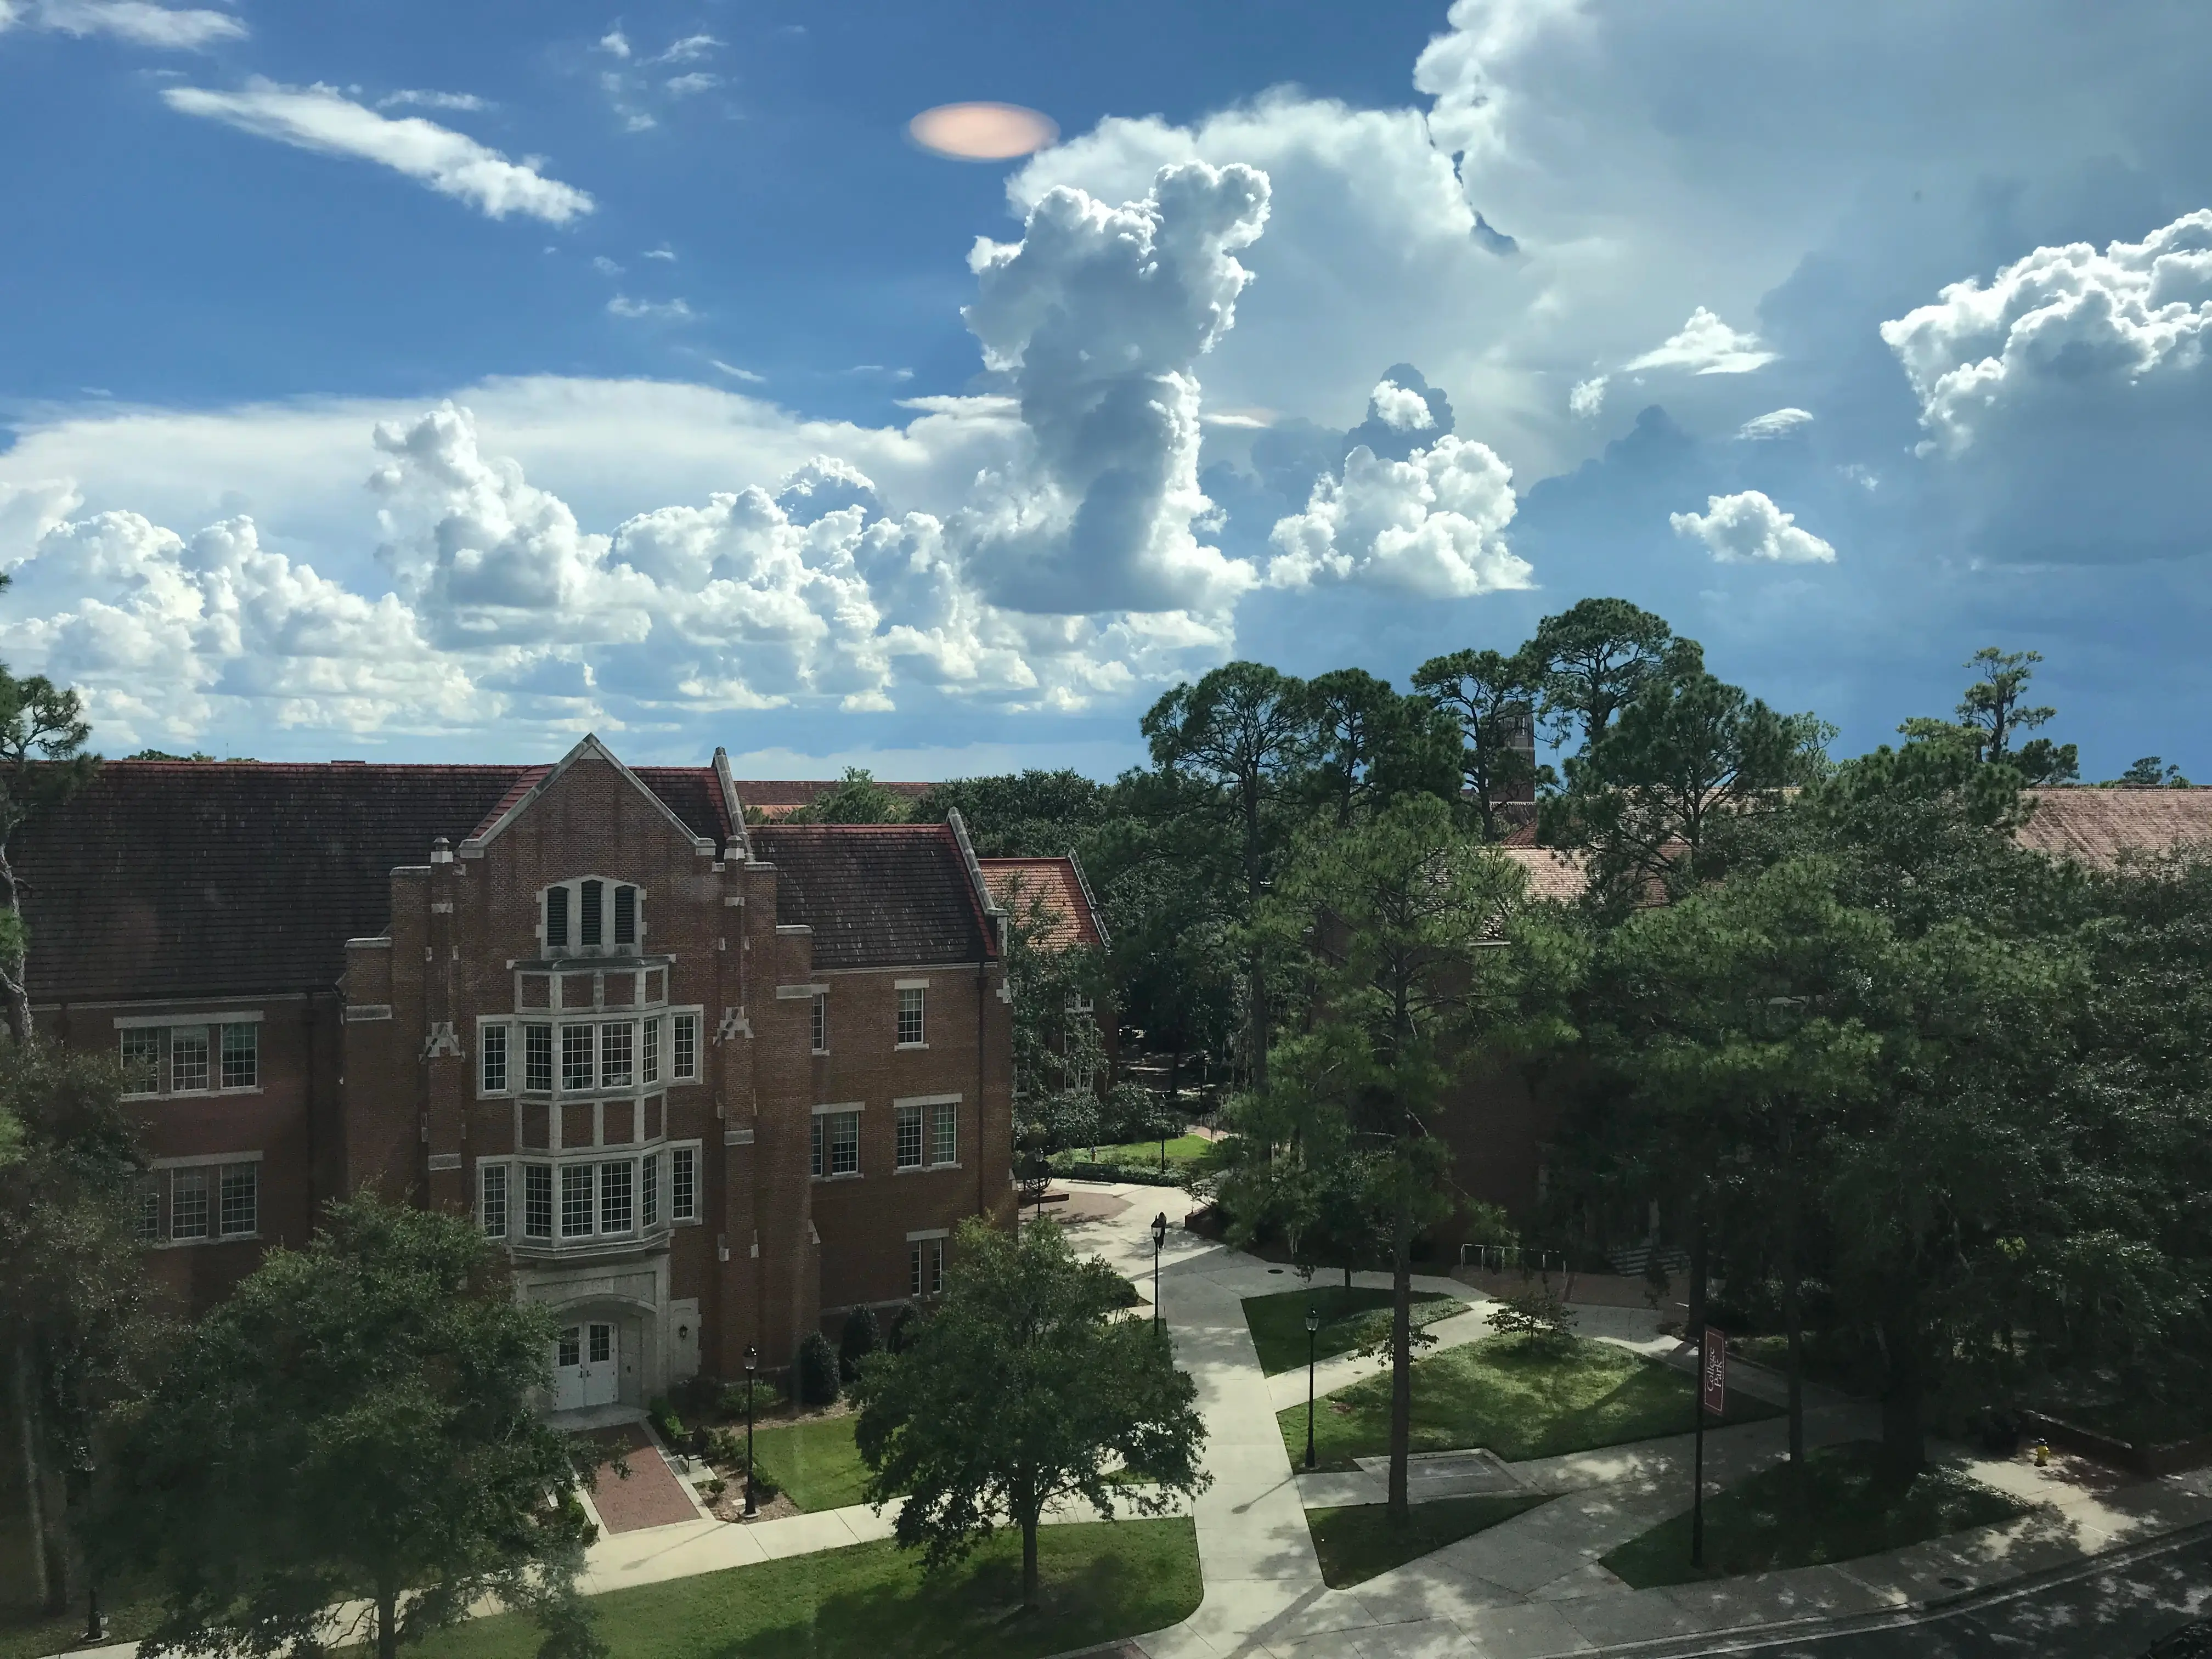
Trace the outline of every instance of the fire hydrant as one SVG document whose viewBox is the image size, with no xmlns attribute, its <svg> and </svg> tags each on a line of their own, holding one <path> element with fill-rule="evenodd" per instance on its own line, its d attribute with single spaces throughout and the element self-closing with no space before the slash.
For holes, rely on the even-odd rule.
<svg viewBox="0 0 2212 1659">
<path fill-rule="evenodd" d="M 2039 1438 L 2034 1443 L 2033 1449 L 2034 1466 L 2039 1468 L 2047 1468 L 2051 1461 L 2051 1449 L 2047 1440 Z"/>
</svg>

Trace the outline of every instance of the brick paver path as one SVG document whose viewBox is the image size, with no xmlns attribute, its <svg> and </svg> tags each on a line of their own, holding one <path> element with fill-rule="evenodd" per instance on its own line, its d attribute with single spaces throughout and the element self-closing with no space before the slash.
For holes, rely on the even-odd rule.
<svg viewBox="0 0 2212 1659">
<path fill-rule="evenodd" d="M 591 1437 L 607 1449 L 607 1458 L 599 1464 L 592 1500 L 606 1532 L 619 1533 L 697 1520 L 699 1512 L 685 1493 L 679 1480 L 641 1427 L 632 1425 L 597 1433 Z M 617 1453 L 625 1459 L 629 1473 L 626 1480 L 612 1466 Z"/>
</svg>

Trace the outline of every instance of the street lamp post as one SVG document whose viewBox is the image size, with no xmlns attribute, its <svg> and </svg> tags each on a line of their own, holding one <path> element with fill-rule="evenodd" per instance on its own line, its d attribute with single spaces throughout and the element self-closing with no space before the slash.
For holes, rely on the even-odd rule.
<svg viewBox="0 0 2212 1659">
<path fill-rule="evenodd" d="M 1314 1418 L 1315 1397 L 1315 1357 L 1317 1333 L 1322 1322 L 1317 1305 L 1310 1304 L 1305 1316 L 1305 1327 L 1309 1340 L 1309 1393 L 1304 1468 L 1310 1471 L 1316 1467 L 1316 1454 Z"/>
<path fill-rule="evenodd" d="M 1157 1213 L 1152 1227 L 1155 1246 L 1153 1297 L 1154 1322 L 1157 1328 L 1162 1322 L 1160 1303 L 1160 1261 L 1168 1225 L 1164 1211 Z"/>
<path fill-rule="evenodd" d="M 745 1485 L 744 1514 L 749 1517 L 756 1516 L 757 1511 L 754 1471 L 754 1382 L 758 1363 L 758 1352 L 756 1346 L 749 1346 L 744 1353 L 744 1363 L 747 1382 L 746 1396 L 747 1424 Z"/>
</svg>

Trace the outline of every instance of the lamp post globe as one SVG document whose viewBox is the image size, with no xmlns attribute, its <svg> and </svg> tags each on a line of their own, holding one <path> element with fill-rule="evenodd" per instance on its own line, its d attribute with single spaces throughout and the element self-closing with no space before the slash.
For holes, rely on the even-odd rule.
<svg viewBox="0 0 2212 1659">
<path fill-rule="evenodd" d="M 745 1480 L 744 1513 L 749 1517 L 757 1514 L 757 1496 L 754 1478 L 754 1382 L 758 1364 L 757 1346 L 749 1346 L 744 1352 L 744 1365 L 746 1376 L 746 1441 Z"/>
</svg>

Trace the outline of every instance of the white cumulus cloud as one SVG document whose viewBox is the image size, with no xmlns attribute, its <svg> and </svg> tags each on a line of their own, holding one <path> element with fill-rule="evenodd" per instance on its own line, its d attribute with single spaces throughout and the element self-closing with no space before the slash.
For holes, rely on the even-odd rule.
<svg viewBox="0 0 2212 1659">
<path fill-rule="evenodd" d="M 1739 439 L 1753 441 L 1773 440 L 1796 433 L 1815 419 L 1810 412 L 1796 407 L 1784 407 L 1759 416 L 1744 423 L 1735 434 Z"/>
<path fill-rule="evenodd" d="M 1626 372 L 1683 368 L 1699 374 L 1750 373 L 1776 360 L 1778 354 L 1763 347 L 1756 334 L 1735 329 L 1702 305 L 1695 309 L 1680 329 L 1660 345 L 1624 364 Z"/>
<path fill-rule="evenodd" d="M 663 301 L 636 300 L 618 293 L 607 302 L 606 309 L 611 314 L 623 319 L 672 321 L 689 320 L 695 314 L 686 301 L 679 297 Z"/>
<path fill-rule="evenodd" d="M 290 88 L 256 77 L 238 93 L 178 86 L 163 89 L 164 100 L 180 112 L 215 119 L 255 135 L 320 153 L 356 157 L 387 167 L 500 220 L 515 212 L 560 225 L 593 210 L 591 196 L 457 132 L 418 117 L 386 118 L 324 85 Z"/>
<path fill-rule="evenodd" d="M 693 71 L 667 79 L 664 83 L 664 89 L 672 96 L 680 98 L 708 91 L 722 84 L 722 76 L 708 72 Z"/>
<path fill-rule="evenodd" d="M 1376 417 L 1395 431 L 1420 430 L 1432 428 L 1437 423 L 1425 399 L 1421 394 L 1387 380 L 1379 382 L 1371 391 L 1369 402 Z"/>
<path fill-rule="evenodd" d="M 1609 382 L 1609 376 L 1601 374 L 1578 381 L 1571 387 L 1568 401 L 1569 412 L 1577 418 L 1593 418 L 1601 411 Z"/>
<path fill-rule="evenodd" d="M 219 41 L 246 38 L 246 26 L 228 13 L 204 9 L 167 8 L 143 0 L 33 0 L 23 8 L 0 3 L 0 33 L 16 22 L 78 37 L 100 34 L 131 44 L 163 49 L 198 50 Z"/>
<path fill-rule="evenodd" d="M 972 571 L 997 605 L 1042 613 L 1188 611 L 1220 617 L 1257 578 L 1250 565 L 1198 538 L 1215 518 L 1196 477 L 1201 432 L 1196 362 L 1230 331 L 1249 273 L 1234 256 L 1258 238 L 1267 218 L 1268 179 L 1251 167 L 1185 163 L 1162 168 L 1144 196 L 1115 209 L 1076 188 L 1049 189 L 1028 213 L 1020 242 L 979 242 L 971 256 L 980 295 L 963 313 L 991 371 L 1004 376 L 1017 396 L 1027 441 L 1018 458 L 981 483 L 976 499 L 949 526 Z"/>
<path fill-rule="evenodd" d="M 1966 545 L 1989 559 L 2086 562 L 2185 556 L 2212 550 L 2212 210 L 2198 210 L 2155 229 L 2142 240 L 2039 247 L 1999 270 L 1988 283 L 1972 279 L 1947 285 L 1934 301 L 1881 327 L 1919 399 L 1929 464 L 1940 493 L 1960 515 Z"/>
<path fill-rule="evenodd" d="M 1402 462 L 1379 458 L 1362 444 L 1346 457 L 1342 480 L 1325 476 L 1317 481 L 1305 512 L 1278 521 L 1270 537 L 1276 553 L 1267 570 L 1270 586 L 1300 589 L 1323 577 L 1355 580 L 1434 599 L 1464 598 L 1491 591 L 1531 586 L 1531 568 L 1508 547 L 1504 532 L 1517 507 L 1510 470 L 1486 445 L 1447 434 Z"/>
<path fill-rule="evenodd" d="M 1709 496 L 1706 513 L 1672 513 L 1668 520 L 1676 535 L 1702 541 L 1717 562 L 1827 563 L 1835 562 L 1836 549 L 1821 538 L 1796 526 L 1793 514 L 1782 510 L 1763 492 L 1750 490 L 1726 495 Z"/>
</svg>

